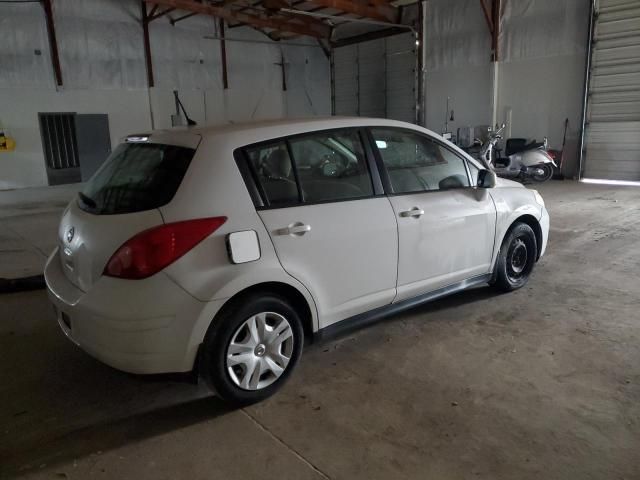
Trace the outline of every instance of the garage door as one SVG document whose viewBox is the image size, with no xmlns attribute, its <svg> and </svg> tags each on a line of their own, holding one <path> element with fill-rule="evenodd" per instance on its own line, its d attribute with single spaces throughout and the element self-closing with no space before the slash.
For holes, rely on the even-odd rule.
<svg viewBox="0 0 640 480">
<path fill-rule="evenodd" d="M 414 36 L 411 32 L 332 49 L 332 77 L 333 111 L 335 115 L 349 115 L 388 118 L 416 123 L 416 49 Z"/>
<path fill-rule="evenodd" d="M 640 0 L 599 0 L 599 7 L 595 25 L 587 116 L 587 124 L 585 132 L 585 167 L 583 177 L 593 179 L 640 181 Z"/>
</svg>

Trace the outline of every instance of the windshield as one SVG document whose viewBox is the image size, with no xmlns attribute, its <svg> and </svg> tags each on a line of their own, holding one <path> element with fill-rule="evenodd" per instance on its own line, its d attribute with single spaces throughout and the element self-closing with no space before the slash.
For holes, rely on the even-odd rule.
<svg viewBox="0 0 640 480">
<path fill-rule="evenodd" d="M 96 214 L 115 214 L 130 213 L 157 208 L 166 204 L 172 199 L 186 172 L 195 152 L 194 149 L 169 145 L 146 143 L 125 143 L 118 146 L 79 194 L 79 205 L 83 210 Z"/>
</svg>

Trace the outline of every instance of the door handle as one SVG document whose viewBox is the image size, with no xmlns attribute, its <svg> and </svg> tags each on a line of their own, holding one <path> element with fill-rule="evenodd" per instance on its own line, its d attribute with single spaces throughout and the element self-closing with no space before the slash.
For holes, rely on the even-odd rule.
<svg viewBox="0 0 640 480">
<path fill-rule="evenodd" d="M 421 216 L 425 214 L 424 210 L 418 207 L 414 207 L 410 210 L 400 212 L 400 216 L 403 217 L 416 217 L 416 218 Z"/>
<path fill-rule="evenodd" d="M 282 235 L 301 236 L 312 230 L 311 229 L 311 226 L 300 222 L 296 222 L 291 224 L 285 228 L 279 230 L 277 234 Z"/>
</svg>

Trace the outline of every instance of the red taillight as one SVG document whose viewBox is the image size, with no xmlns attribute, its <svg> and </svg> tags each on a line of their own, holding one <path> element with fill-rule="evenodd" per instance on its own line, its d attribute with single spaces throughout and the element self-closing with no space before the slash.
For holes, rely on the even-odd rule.
<svg viewBox="0 0 640 480">
<path fill-rule="evenodd" d="M 104 275 L 128 279 L 142 279 L 153 275 L 166 267 L 185 254 L 226 222 L 227 217 L 213 217 L 166 224 L 146 230 L 136 235 L 123 244 L 112 256 L 105 267 Z"/>
</svg>

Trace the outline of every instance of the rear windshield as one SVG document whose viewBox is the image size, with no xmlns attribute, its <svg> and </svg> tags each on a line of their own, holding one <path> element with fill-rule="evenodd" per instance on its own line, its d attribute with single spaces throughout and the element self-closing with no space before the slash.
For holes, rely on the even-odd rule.
<svg viewBox="0 0 640 480">
<path fill-rule="evenodd" d="M 129 213 L 153 209 L 165 205 L 172 199 L 180 184 L 195 153 L 194 149 L 169 145 L 142 143 L 125 143 L 118 146 L 86 185 L 79 195 L 79 205 L 83 210 L 97 214 L 116 214 Z"/>
</svg>

